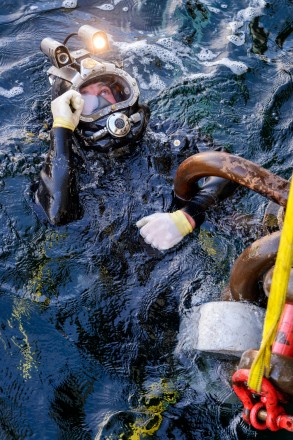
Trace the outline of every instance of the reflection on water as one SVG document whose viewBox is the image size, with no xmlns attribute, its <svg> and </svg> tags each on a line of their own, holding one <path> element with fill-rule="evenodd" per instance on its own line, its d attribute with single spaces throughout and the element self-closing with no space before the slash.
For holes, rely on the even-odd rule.
<svg viewBox="0 0 293 440">
<path fill-rule="evenodd" d="M 194 305 L 217 299 L 228 278 L 233 262 L 243 249 L 263 233 L 261 223 L 267 200 L 243 189 L 210 213 L 201 229 L 171 251 L 163 253 L 150 250 L 140 239 L 134 223 L 145 214 L 169 209 L 172 199 L 172 180 L 179 163 L 198 149 L 204 151 L 222 146 L 227 150 L 256 162 L 285 178 L 290 178 L 292 167 L 292 2 L 238 1 L 79 0 L 75 9 L 67 1 L 6 1 L 1 7 L 0 102 L 1 121 L 0 134 L 0 162 L 1 294 L 1 409 L 0 439 L 134 439 L 145 438 L 168 439 L 276 439 L 275 433 L 253 431 L 240 418 L 241 405 L 231 390 L 230 378 L 236 367 L 235 362 L 197 353 L 176 353 L 177 340 L 191 335 L 178 334 L 180 321 Z M 134 152 L 117 152 L 108 156 L 86 154 L 86 165 L 80 176 L 81 198 L 85 213 L 80 221 L 55 229 L 40 220 L 31 201 L 31 185 L 37 180 L 49 143 L 50 115 L 50 89 L 46 74 L 49 64 L 39 49 L 41 39 L 50 36 L 60 41 L 86 23 L 108 30 L 116 57 L 124 60 L 126 70 L 139 79 L 143 100 L 150 102 L 152 117 L 147 133 Z M 277 439 L 289 439 L 289 433 L 279 431 Z M 182 140 L 180 147 L 172 142 L 175 137 Z"/>
</svg>

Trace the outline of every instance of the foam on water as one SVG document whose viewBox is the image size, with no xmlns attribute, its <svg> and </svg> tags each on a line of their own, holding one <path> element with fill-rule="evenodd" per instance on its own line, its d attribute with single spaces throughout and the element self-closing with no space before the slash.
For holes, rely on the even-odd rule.
<svg viewBox="0 0 293 440">
<path fill-rule="evenodd" d="M 227 38 L 228 40 L 234 44 L 234 45 L 239 46 L 243 45 L 245 42 L 245 33 L 243 32 L 238 32 L 240 33 L 229 35 Z"/>
<path fill-rule="evenodd" d="M 76 8 L 77 4 L 77 0 L 64 0 L 62 4 L 63 7 L 71 9 Z"/>
<path fill-rule="evenodd" d="M 23 93 L 23 87 L 19 86 L 16 86 L 8 90 L 1 87 L 0 88 L 0 95 L 7 98 L 11 98 L 15 96 L 19 95 Z"/>
<path fill-rule="evenodd" d="M 231 21 L 233 22 L 229 22 L 228 26 L 232 31 L 233 32 L 237 31 L 240 28 L 244 25 L 244 22 L 242 21 Z"/>
<path fill-rule="evenodd" d="M 145 38 L 141 40 L 129 43 L 130 42 L 113 42 L 119 49 L 124 59 L 133 64 L 134 57 L 137 63 L 138 59 L 145 66 L 150 64 L 154 56 L 164 63 L 164 70 L 173 70 L 178 66 L 183 73 L 187 73 L 187 69 L 184 65 L 179 56 L 190 58 L 190 56 L 185 46 L 183 45 L 171 43 L 166 37 L 153 44 L 149 44 Z"/>
<path fill-rule="evenodd" d="M 245 21 L 249 21 L 258 15 L 258 11 L 257 8 L 248 7 L 248 8 L 242 10 L 238 12 L 237 16 L 239 19 L 240 20 Z"/>
<path fill-rule="evenodd" d="M 254 6 L 250 6 L 244 9 L 239 11 L 237 14 L 237 19 L 241 21 L 250 21 L 254 18 L 260 15 L 263 15 L 263 9 L 266 3 L 267 2 L 260 1 L 258 2 L 251 2 L 255 5 Z"/>
<path fill-rule="evenodd" d="M 114 10 L 114 6 L 111 4 L 102 4 L 104 5 L 96 6 L 99 10 L 100 9 L 106 11 Z"/>
<path fill-rule="evenodd" d="M 119 3 L 124 0 L 115 0 L 111 3 L 105 3 L 99 6 L 97 6 L 95 7 L 101 10 L 108 11 L 114 10 L 115 6 L 119 4 Z M 128 7 L 123 7 L 123 11 L 126 12 L 128 11 Z"/>
<path fill-rule="evenodd" d="M 237 61 L 233 61 L 228 58 L 222 58 L 222 59 L 211 62 L 206 61 L 201 63 L 206 66 L 208 66 L 223 65 L 229 68 L 230 68 L 231 71 L 237 75 L 240 75 L 244 73 L 248 70 L 248 66 L 245 63 Z"/>
<path fill-rule="evenodd" d="M 174 40 L 173 42 L 172 38 L 162 37 L 164 38 L 161 38 L 157 40 L 157 44 L 159 44 L 164 47 L 166 47 L 166 48 L 171 50 L 173 48 Z"/>
<path fill-rule="evenodd" d="M 190 74 L 188 75 L 188 79 L 191 81 L 200 80 L 204 80 L 209 78 L 213 78 L 214 76 L 214 74 L 212 73 L 193 73 L 195 74 Z"/>
<path fill-rule="evenodd" d="M 216 14 L 218 14 L 222 11 L 220 9 L 209 6 L 208 7 L 209 11 L 215 13 Z"/>
<path fill-rule="evenodd" d="M 145 89 L 146 90 L 150 88 L 154 90 L 158 90 L 160 91 L 164 89 L 165 89 L 166 86 L 164 82 L 157 74 L 152 74 L 151 76 L 150 74 L 150 79 L 148 83 L 142 83 L 142 81 L 140 81 L 141 88 Z"/>
<path fill-rule="evenodd" d="M 175 11 L 177 7 L 181 7 L 183 2 L 182 0 L 170 0 L 168 3 L 167 7 L 167 11 L 168 15 L 172 15 Z"/>
<path fill-rule="evenodd" d="M 245 36 L 244 32 L 239 32 L 237 29 L 242 28 L 245 22 L 249 22 L 254 19 L 254 18 L 264 14 L 263 10 L 266 4 L 265 0 L 252 0 L 247 8 L 240 10 L 236 15 L 236 20 L 229 23 L 228 26 L 232 31 L 232 35 L 228 36 L 227 38 L 229 41 L 237 46 L 242 46 L 245 42 Z"/>
<path fill-rule="evenodd" d="M 211 51 L 207 49 L 201 49 L 201 51 L 196 55 L 199 60 L 204 61 L 211 60 L 217 57 L 218 55 L 219 54 L 215 54 Z"/>
</svg>

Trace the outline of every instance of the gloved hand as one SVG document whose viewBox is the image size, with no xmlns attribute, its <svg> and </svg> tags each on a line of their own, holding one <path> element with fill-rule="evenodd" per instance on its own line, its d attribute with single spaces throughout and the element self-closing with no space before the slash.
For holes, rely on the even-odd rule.
<svg viewBox="0 0 293 440">
<path fill-rule="evenodd" d="M 51 106 L 53 117 L 53 128 L 60 127 L 67 128 L 74 131 L 79 122 L 79 119 L 84 105 L 84 101 L 81 97 L 80 93 L 74 90 L 69 90 L 52 101 Z"/>
<path fill-rule="evenodd" d="M 179 210 L 172 213 L 155 213 L 143 218 L 136 223 L 136 227 L 140 228 L 140 234 L 144 239 L 146 243 L 159 250 L 166 250 L 172 247 L 181 241 L 184 236 L 192 232 L 193 228 L 182 211 Z"/>
</svg>

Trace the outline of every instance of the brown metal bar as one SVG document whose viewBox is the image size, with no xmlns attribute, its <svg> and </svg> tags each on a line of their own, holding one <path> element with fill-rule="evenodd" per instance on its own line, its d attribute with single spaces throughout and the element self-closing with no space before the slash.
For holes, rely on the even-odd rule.
<svg viewBox="0 0 293 440">
<path fill-rule="evenodd" d="M 208 176 L 216 176 L 228 179 L 259 193 L 282 206 L 286 206 L 289 190 L 290 182 L 270 172 L 256 164 L 243 158 L 223 152 L 205 152 L 196 154 L 183 161 L 178 168 L 176 174 L 174 181 L 174 191 L 176 196 L 184 201 L 188 201 L 195 195 L 198 190 L 197 182 L 202 178 Z"/>
</svg>

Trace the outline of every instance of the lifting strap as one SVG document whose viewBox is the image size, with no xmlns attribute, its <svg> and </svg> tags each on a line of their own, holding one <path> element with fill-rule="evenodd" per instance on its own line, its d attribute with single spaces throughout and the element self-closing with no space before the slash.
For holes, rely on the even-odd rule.
<svg viewBox="0 0 293 440">
<path fill-rule="evenodd" d="M 261 389 L 263 376 L 268 377 L 270 372 L 270 366 L 271 350 L 275 337 L 279 321 L 285 304 L 288 285 L 293 258 L 293 179 L 291 179 L 289 194 L 286 209 L 283 227 L 281 234 L 275 267 L 273 273 L 272 282 L 267 307 L 264 325 L 261 345 L 257 355 L 252 364 L 250 371 L 248 382 L 249 387 L 259 393 Z"/>
</svg>

